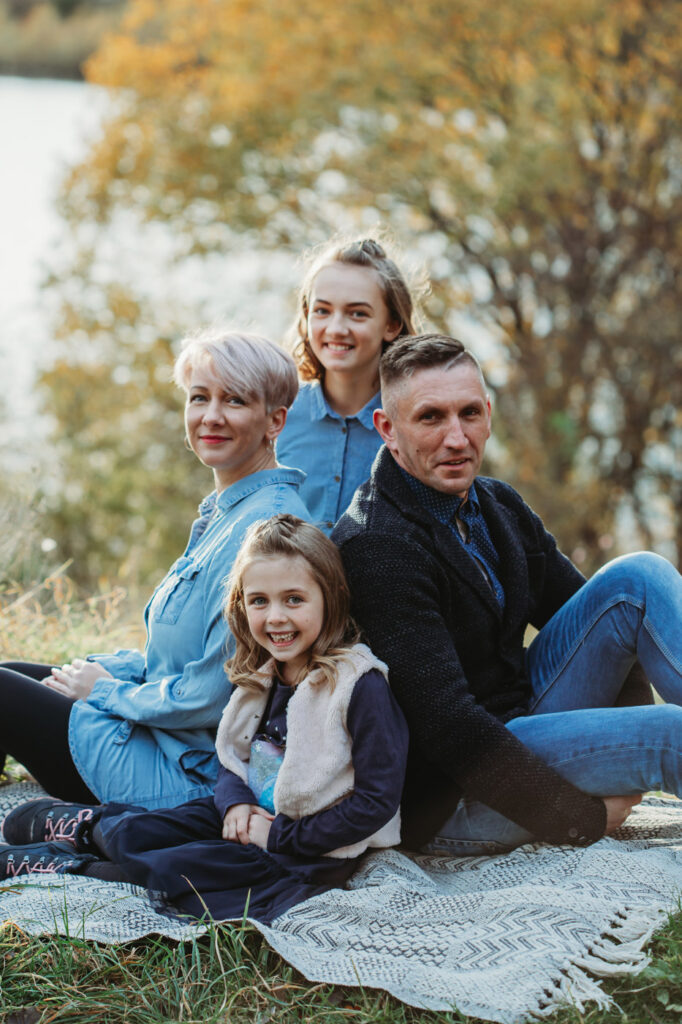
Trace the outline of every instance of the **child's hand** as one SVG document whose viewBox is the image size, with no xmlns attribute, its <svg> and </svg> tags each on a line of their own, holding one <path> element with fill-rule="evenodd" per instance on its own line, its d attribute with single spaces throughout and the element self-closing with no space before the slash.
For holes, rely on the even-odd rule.
<svg viewBox="0 0 682 1024">
<path fill-rule="evenodd" d="M 236 804 L 229 808 L 224 817 L 222 835 L 224 839 L 245 845 L 253 841 L 250 837 L 250 818 L 260 816 L 271 821 L 274 816 L 260 806 L 243 803 Z"/>
<path fill-rule="evenodd" d="M 246 803 L 232 805 L 226 813 L 223 820 L 223 824 L 222 835 L 224 839 L 245 844 L 249 843 L 248 832 L 249 819 L 254 810 L 254 805 Z"/>
<path fill-rule="evenodd" d="M 249 819 L 248 828 L 248 841 L 265 850 L 267 849 L 268 838 L 271 827 L 273 816 L 261 808 L 257 808 L 258 813 L 253 813 Z"/>
</svg>

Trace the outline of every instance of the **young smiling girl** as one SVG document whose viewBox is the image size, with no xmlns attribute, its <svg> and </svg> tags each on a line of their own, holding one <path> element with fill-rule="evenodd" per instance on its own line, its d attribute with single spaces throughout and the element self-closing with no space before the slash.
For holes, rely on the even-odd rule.
<svg viewBox="0 0 682 1024">
<path fill-rule="evenodd" d="M 308 476 L 300 491 L 314 522 L 328 534 L 351 500 L 356 488 L 368 478 L 373 460 L 382 442 L 371 421 L 375 409 L 380 407 L 378 364 L 383 349 L 398 337 L 414 333 L 414 303 L 409 288 L 398 266 L 379 243 L 369 238 L 344 244 L 332 243 L 314 258 L 299 293 L 299 310 L 291 332 L 293 353 L 303 382 L 276 446 L 279 463 L 302 469 Z"/>
<path fill-rule="evenodd" d="M 5 820 L 5 833 L 15 845 L 43 832 L 47 814 L 62 814 L 62 834 L 71 833 L 75 841 L 0 848 L 0 876 L 17 876 L 33 870 L 88 874 L 122 878 L 164 893 L 176 908 L 199 917 L 206 909 L 216 918 L 250 917 L 268 922 L 296 903 L 345 882 L 363 851 L 399 843 L 399 808 L 407 750 L 407 728 L 385 679 L 385 668 L 357 638 L 348 614 L 349 594 L 338 550 L 317 528 L 287 513 L 250 528 L 232 571 L 226 613 L 237 647 L 226 667 L 236 688 L 226 707 L 217 734 L 216 749 L 222 766 L 213 798 L 201 799 L 168 810 L 148 812 L 123 804 L 106 804 L 84 821 L 91 808 L 37 801 L 32 823 L 25 804 Z M 113 864 L 95 860 L 104 854 Z"/>
</svg>

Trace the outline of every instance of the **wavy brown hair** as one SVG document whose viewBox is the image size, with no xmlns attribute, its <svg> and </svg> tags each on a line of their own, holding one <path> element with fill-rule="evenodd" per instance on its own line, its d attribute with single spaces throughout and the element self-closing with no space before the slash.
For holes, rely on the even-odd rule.
<svg viewBox="0 0 682 1024">
<path fill-rule="evenodd" d="M 321 269 L 336 262 L 348 265 L 370 268 L 377 273 L 391 320 L 400 324 L 398 337 L 414 334 L 416 313 L 414 300 L 406 280 L 394 259 L 389 256 L 383 246 L 372 238 L 345 240 L 336 238 L 322 248 L 314 248 L 307 257 L 308 269 L 298 295 L 298 311 L 294 322 L 288 333 L 287 342 L 297 365 L 300 377 L 306 381 L 324 379 L 324 368 L 315 355 L 310 344 L 307 325 L 310 297 L 315 278 Z M 388 341 L 384 343 L 384 349 L 394 341 Z"/>
<path fill-rule="evenodd" d="M 224 613 L 236 643 L 235 654 L 225 662 L 225 669 L 232 684 L 258 690 L 266 684 L 260 671 L 271 655 L 254 639 L 249 628 L 244 597 L 244 572 L 254 559 L 266 557 L 299 557 L 304 559 L 313 578 L 323 592 L 324 614 L 322 629 L 310 650 L 308 663 L 300 673 L 297 683 L 314 670 L 320 670 L 322 682 L 334 688 L 338 661 L 347 655 L 348 648 L 358 640 L 358 631 L 349 615 L 350 595 L 339 551 L 330 539 L 316 527 L 287 512 L 256 523 L 248 529 L 227 581 L 227 596 Z"/>
</svg>

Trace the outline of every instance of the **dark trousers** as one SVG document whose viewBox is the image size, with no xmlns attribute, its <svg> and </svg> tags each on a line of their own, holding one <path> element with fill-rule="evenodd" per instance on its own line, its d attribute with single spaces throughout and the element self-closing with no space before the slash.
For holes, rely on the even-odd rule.
<svg viewBox="0 0 682 1024">
<path fill-rule="evenodd" d="M 73 700 L 47 686 L 40 681 L 51 673 L 51 665 L 19 662 L 0 663 L 0 767 L 4 764 L 5 756 L 9 754 L 22 764 L 47 792 L 58 798 L 79 803 L 96 804 L 98 800 L 85 784 L 73 763 L 68 744 L 68 726 Z"/>
<path fill-rule="evenodd" d="M 252 844 L 244 845 L 222 839 L 222 821 L 210 796 L 167 810 L 148 811 L 117 803 L 104 804 L 98 819 L 95 837 L 104 854 L 121 868 L 132 882 L 165 893 L 175 908 L 199 918 L 208 911 L 215 919 L 241 918 L 244 914 L 267 923 L 293 905 L 345 881 L 357 861 L 327 858 L 306 862 L 297 858 L 269 853 Z"/>
</svg>

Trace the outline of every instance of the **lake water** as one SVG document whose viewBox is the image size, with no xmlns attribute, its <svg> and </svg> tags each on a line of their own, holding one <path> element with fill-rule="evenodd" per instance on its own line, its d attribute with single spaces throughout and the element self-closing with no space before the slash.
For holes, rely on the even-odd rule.
<svg viewBox="0 0 682 1024">
<path fill-rule="evenodd" d="M 36 372 L 54 357 L 52 334 L 57 297 L 41 286 L 49 269 L 58 269 L 70 249 L 69 232 L 55 210 L 56 195 L 68 169 L 80 160 L 101 128 L 112 102 L 107 91 L 84 83 L 0 77 L 0 240 L 0 381 L 0 469 L 41 472 L 50 461 L 45 439 L 50 422 L 40 411 L 34 388 Z M 164 313 L 164 328 L 169 322 L 191 328 L 218 319 L 280 339 L 291 318 L 292 298 L 298 272 L 290 254 L 269 254 L 265 260 L 257 251 L 244 251 L 173 263 L 174 240 L 164 226 L 141 227 L 122 218 L 109 233 L 102 249 L 101 274 L 150 297 Z"/>
<path fill-rule="evenodd" d="M 104 91 L 81 83 L 0 77 L 0 137 L 3 146 L 0 161 L 0 354 L 0 419 L 2 423 L 0 454 L 4 464 L 37 460 L 47 421 L 40 417 L 33 390 L 36 369 L 50 356 L 50 302 L 39 286 L 49 267 L 58 265 L 58 251 L 65 231 L 54 208 L 56 193 L 68 166 L 83 156 L 88 143 L 100 126 L 109 102 Z"/>
</svg>

